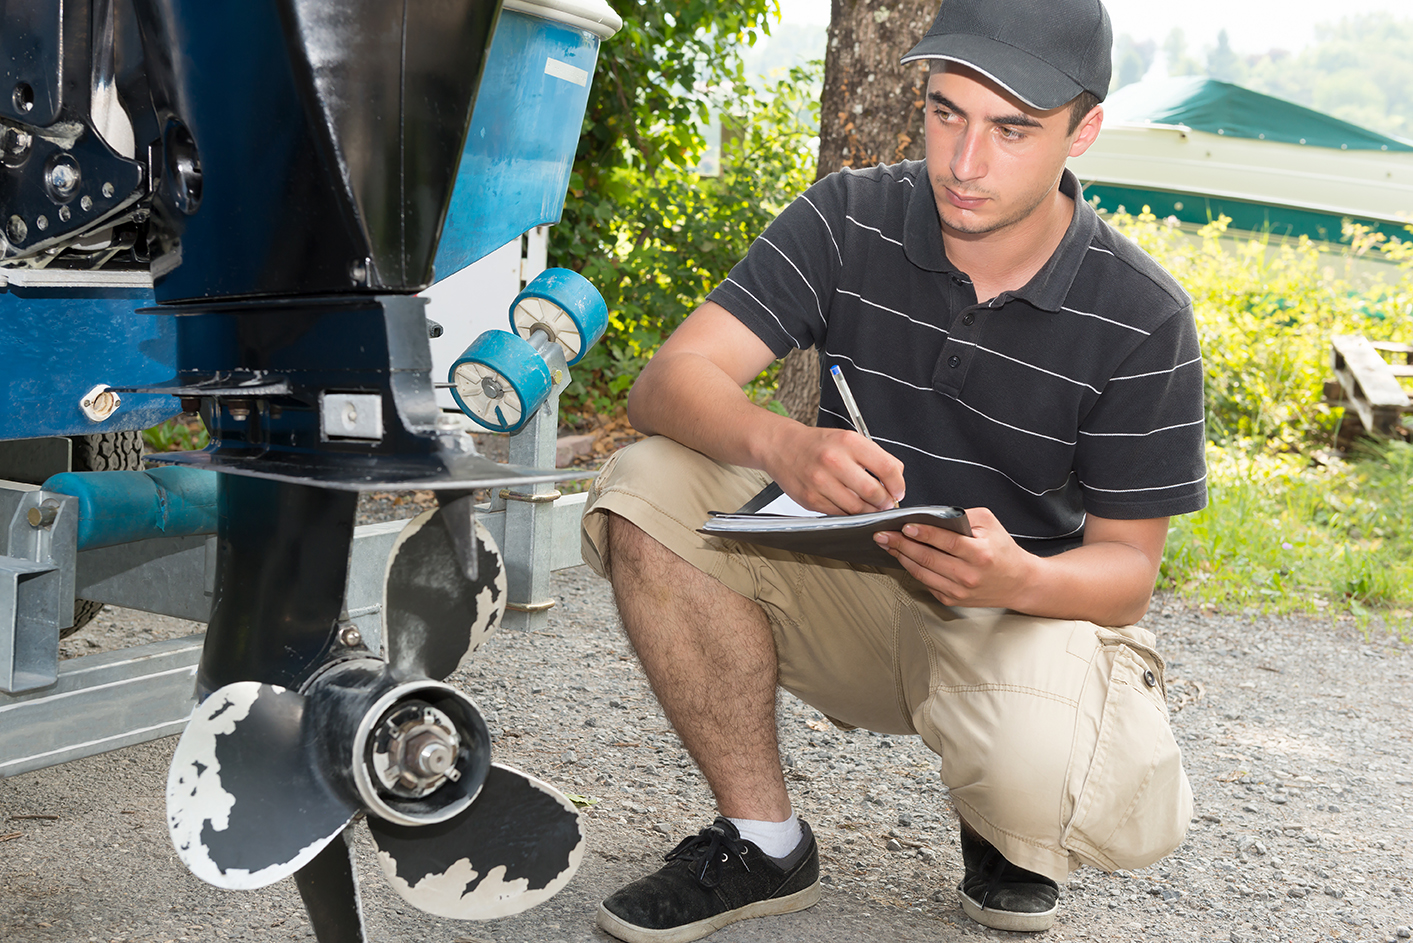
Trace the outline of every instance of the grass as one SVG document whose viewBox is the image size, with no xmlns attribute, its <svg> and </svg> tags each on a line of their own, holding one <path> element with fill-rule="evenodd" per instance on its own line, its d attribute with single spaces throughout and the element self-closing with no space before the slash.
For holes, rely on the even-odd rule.
<svg viewBox="0 0 1413 943">
<path fill-rule="evenodd" d="M 1353 616 L 1366 626 L 1376 617 L 1405 639 L 1413 636 L 1413 457 L 1413 445 L 1399 442 L 1369 447 L 1356 460 L 1317 465 L 1300 455 L 1255 453 L 1209 445 L 1209 504 L 1203 511 L 1173 519 L 1158 585 L 1189 600 L 1217 608 Z"/>
</svg>

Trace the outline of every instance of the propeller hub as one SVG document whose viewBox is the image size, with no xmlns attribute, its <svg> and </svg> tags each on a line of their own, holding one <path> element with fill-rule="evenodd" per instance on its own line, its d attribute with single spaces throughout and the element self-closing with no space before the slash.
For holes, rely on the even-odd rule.
<svg viewBox="0 0 1413 943">
<path fill-rule="evenodd" d="M 458 780 L 459 774 L 455 768 L 461 741 L 456 725 L 445 712 L 422 700 L 408 700 L 397 705 L 384 716 L 373 732 L 373 753 L 369 760 L 371 768 L 383 789 L 403 798 L 420 798 L 438 789 L 446 782 Z"/>
</svg>

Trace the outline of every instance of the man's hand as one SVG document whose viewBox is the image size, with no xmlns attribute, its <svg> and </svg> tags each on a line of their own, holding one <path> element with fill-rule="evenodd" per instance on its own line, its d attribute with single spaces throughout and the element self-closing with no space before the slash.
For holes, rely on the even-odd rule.
<svg viewBox="0 0 1413 943">
<path fill-rule="evenodd" d="M 764 469 L 783 490 L 801 506 L 830 515 L 863 513 L 891 508 L 904 497 L 903 463 L 865 437 L 851 430 L 811 427 L 792 423 L 781 428 L 764 459 Z"/>
<path fill-rule="evenodd" d="M 1083 546 L 1046 558 L 1027 552 L 1017 545 L 988 508 L 971 508 L 967 510 L 973 537 L 930 526 L 906 525 L 903 531 L 876 534 L 875 540 L 942 603 L 950 606 L 1001 607 L 1041 617 L 1084 620 L 1103 625 L 1134 624 L 1146 611 L 1161 560 L 1169 519 L 1121 520 L 1087 517 Z"/>
<path fill-rule="evenodd" d="M 883 532 L 875 535 L 876 541 L 896 559 L 943 604 L 951 606 L 1015 608 L 1016 602 L 1035 578 L 1035 563 L 1040 559 L 1019 547 L 988 508 L 966 509 L 973 536 L 968 537 L 950 530 L 924 525 L 906 524 L 901 532 Z"/>
</svg>

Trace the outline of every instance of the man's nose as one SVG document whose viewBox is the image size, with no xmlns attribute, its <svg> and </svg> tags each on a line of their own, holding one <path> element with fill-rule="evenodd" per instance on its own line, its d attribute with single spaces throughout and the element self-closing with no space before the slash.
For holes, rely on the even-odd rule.
<svg viewBox="0 0 1413 943">
<path fill-rule="evenodd" d="M 950 166 L 954 177 L 960 181 L 978 179 L 984 176 L 986 171 L 985 145 L 981 131 L 969 127 L 956 142 L 955 149 Z"/>
</svg>

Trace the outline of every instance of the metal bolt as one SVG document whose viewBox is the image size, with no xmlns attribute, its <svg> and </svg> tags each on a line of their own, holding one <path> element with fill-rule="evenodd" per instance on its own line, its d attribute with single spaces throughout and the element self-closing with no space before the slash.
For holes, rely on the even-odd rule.
<svg viewBox="0 0 1413 943">
<path fill-rule="evenodd" d="M 53 524 L 58 514 L 58 504 L 51 499 L 44 502 L 39 506 L 28 509 L 26 516 L 28 523 L 34 528 L 46 528 Z"/>
<path fill-rule="evenodd" d="M 91 197 L 85 195 L 80 198 L 80 205 L 82 210 L 87 211 L 91 209 L 93 204 Z"/>
<path fill-rule="evenodd" d="M 8 162 L 16 165 L 23 162 L 33 142 L 33 137 L 30 133 L 17 128 L 5 127 L 0 134 L 0 145 Z"/>
<path fill-rule="evenodd" d="M 36 221 L 37 228 L 41 231 L 47 230 L 49 222 L 46 216 L 40 215 Z"/>
<path fill-rule="evenodd" d="M 24 242 L 28 236 L 28 226 L 22 218 L 17 215 L 12 215 L 7 222 L 6 232 L 8 237 L 11 242 L 16 244 Z"/>
<path fill-rule="evenodd" d="M 47 183 L 57 196 L 64 198 L 70 197 L 77 189 L 81 180 L 81 173 L 77 165 L 62 159 L 50 168 L 46 176 Z"/>
<path fill-rule="evenodd" d="M 232 400 L 225 405 L 231 418 L 239 422 L 244 422 L 249 418 L 251 410 L 249 402 L 244 400 Z"/>
<path fill-rule="evenodd" d="M 349 274 L 351 279 L 355 284 L 362 285 L 367 284 L 369 276 L 369 265 L 367 260 L 354 260 L 349 267 Z"/>
<path fill-rule="evenodd" d="M 417 776 L 424 778 L 443 775 L 454 765 L 456 754 L 452 744 L 440 730 L 428 730 L 412 738 L 408 743 L 404 751 L 404 762 L 406 767 Z"/>
<path fill-rule="evenodd" d="M 345 404 L 343 420 L 347 428 L 353 429 L 356 426 L 358 418 L 358 412 L 354 402 L 348 402 Z"/>
<path fill-rule="evenodd" d="M 105 182 L 100 189 L 105 198 L 112 198 L 115 192 L 113 184 L 110 182 Z"/>
<path fill-rule="evenodd" d="M 338 638 L 341 644 L 346 647 L 351 648 L 356 647 L 362 644 L 362 640 L 361 633 L 355 625 L 349 624 L 345 624 L 340 630 Z"/>
<path fill-rule="evenodd" d="M 71 216 L 71 212 L 68 206 L 61 206 L 58 211 L 58 216 L 61 222 L 66 222 L 70 220 Z"/>
<path fill-rule="evenodd" d="M 481 383 L 484 395 L 491 399 L 500 399 L 504 394 L 504 388 L 495 377 L 488 376 L 483 378 Z"/>
</svg>

